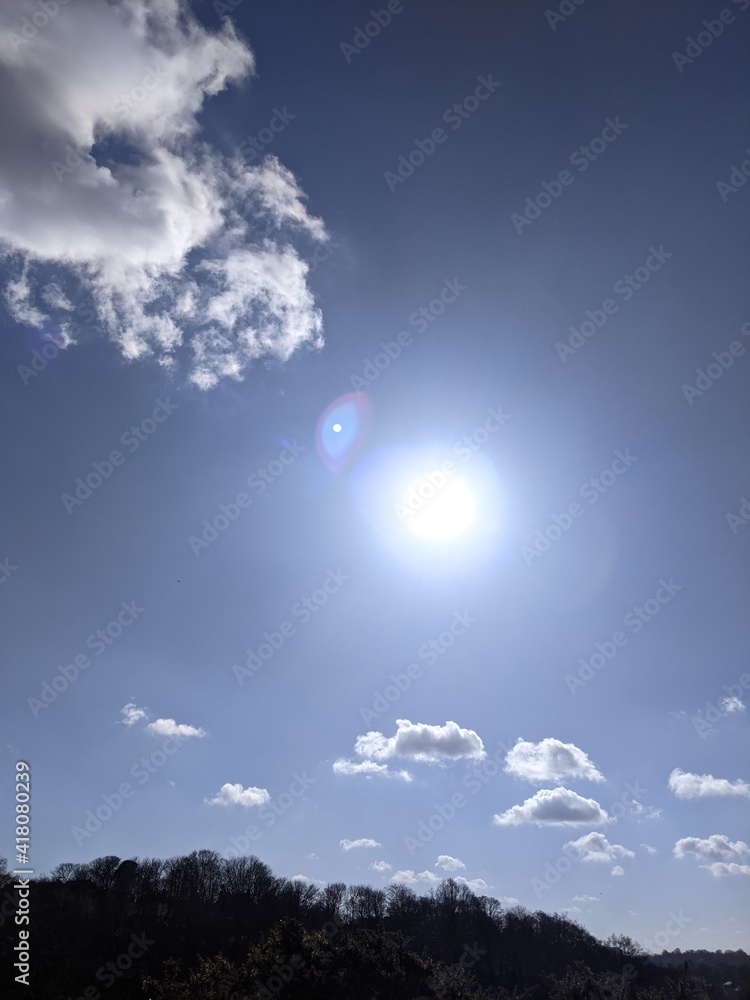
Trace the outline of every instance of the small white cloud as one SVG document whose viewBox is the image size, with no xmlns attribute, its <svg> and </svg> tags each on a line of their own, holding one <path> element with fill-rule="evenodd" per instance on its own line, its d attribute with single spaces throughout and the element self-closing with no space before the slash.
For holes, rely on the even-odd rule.
<svg viewBox="0 0 750 1000">
<path fill-rule="evenodd" d="M 386 861 L 380 860 L 371 863 L 368 867 L 372 870 L 379 873 L 385 873 L 392 870 L 392 865 Z"/>
<path fill-rule="evenodd" d="M 580 908 L 574 906 L 572 907 L 565 907 L 561 909 L 561 913 L 578 913 L 582 912 Z"/>
<path fill-rule="evenodd" d="M 344 851 L 348 851 L 355 848 L 370 848 L 381 847 L 382 845 L 374 839 L 368 838 L 361 838 L 353 840 L 344 838 L 339 842 Z"/>
<path fill-rule="evenodd" d="M 310 883 L 310 877 L 304 874 L 298 874 L 291 876 L 290 881 L 295 882 L 299 882 L 305 884 Z"/>
<path fill-rule="evenodd" d="M 186 724 L 177 724 L 174 719 L 158 719 L 147 725 L 146 730 L 153 735 L 167 736 L 176 738 L 205 737 L 206 733 L 202 728 L 196 727 Z"/>
<path fill-rule="evenodd" d="M 481 760 L 487 757 L 482 741 L 475 731 L 459 727 L 455 722 L 449 721 L 444 725 L 414 724 L 408 720 L 396 719 L 397 731 L 393 737 L 387 738 L 381 732 L 371 731 L 358 737 L 354 748 L 356 753 L 369 759 L 384 760 L 394 757 L 410 758 L 416 761 L 433 764 L 448 760 L 467 759 Z"/>
<path fill-rule="evenodd" d="M 519 738 L 514 747 L 507 753 L 505 771 L 514 776 L 539 784 L 559 781 L 565 778 L 584 779 L 598 782 L 605 779 L 588 757 L 586 753 L 571 743 L 565 743 L 553 738 L 546 738 L 536 744 Z"/>
<path fill-rule="evenodd" d="M 481 878 L 467 879 L 462 876 L 456 876 L 455 879 L 456 883 L 464 885 L 472 891 L 475 892 L 483 892 L 488 889 L 488 885 L 485 880 Z"/>
<path fill-rule="evenodd" d="M 437 857 L 436 866 L 448 871 L 458 871 L 466 868 L 466 866 L 460 859 L 447 855 L 441 855 Z"/>
<path fill-rule="evenodd" d="M 586 862 L 610 862 L 618 858 L 627 857 L 635 857 L 634 852 L 618 844 L 611 844 L 604 835 L 596 832 L 592 832 L 574 841 L 570 841 L 564 845 L 564 850 L 569 847 L 574 848 L 579 854 L 579 860 Z"/>
<path fill-rule="evenodd" d="M 500 903 L 507 908 L 510 907 L 515 906 L 519 904 L 519 899 L 515 897 L 507 896 L 503 896 L 498 899 Z"/>
<path fill-rule="evenodd" d="M 584 894 L 582 895 L 577 895 L 573 897 L 573 902 L 598 902 L 600 898 L 592 895 Z"/>
<path fill-rule="evenodd" d="M 120 710 L 123 717 L 121 723 L 127 726 L 131 726 L 142 719 L 148 718 L 144 708 L 139 708 L 132 702 L 127 704 Z"/>
<path fill-rule="evenodd" d="M 319 860 L 320 856 L 313 852 L 311 852 L 305 855 L 305 859 Z"/>
<path fill-rule="evenodd" d="M 251 786 L 245 788 L 239 783 L 235 784 L 225 783 L 214 798 L 206 800 L 208 804 L 225 806 L 238 805 L 248 808 L 263 805 L 270 801 L 270 795 L 267 790 Z"/>
<path fill-rule="evenodd" d="M 732 714 L 740 713 L 745 711 L 746 707 L 743 701 L 738 696 L 723 697 L 719 702 L 719 706 L 725 713 Z"/>
<path fill-rule="evenodd" d="M 639 845 L 646 850 L 649 855 L 654 855 L 658 853 L 656 848 L 646 844 Z"/>
<path fill-rule="evenodd" d="M 624 876 L 625 872 L 620 865 L 615 865 L 611 870 L 610 874 L 613 876 Z"/>
<path fill-rule="evenodd" d="M 678 798 L 690 799 L 699 797 L 716 796 L 737 796 L 750 797 L 750 783 L 739 779 L 732 781 L 722 778 L 716 778 L 712 775 L 706 774 L 702 775 L 686 772 L 676 767 L 671 773 L 668 780 L 668 786 Z"/>
<path fill-rule="evenodd" d="M 493 815 L 493 823 L 497 825 L 517 825 L 529 823 L 540 825 L 567 825 L 571 826 L 590 825 L 601 825 L 612 821 L 605 810 L 594 799 L 587 799 L 564 787 L 558 787 L 554 789 L 543 789 L 520 805 L 513 806 L 504 813 Z"/>
<path fill-rule="evenodd" d="M 408 885 L 438 885 L 442 881 L 440 876 L 433 872 L 427 870 L 417 873 L 412 870 L 399 870 L 391 877 L 390 882 L 404 883 Z"/>
<path fill-rule="evenodd" d="M 376 775 L 403 780 L 409 782 L 413 780 L 412 774 L 404 770 L 391 770 L 387 765 L 368 760 L 359 762 L 341 758 L 333 762 L 332 769 L 334 773 L 349 776 L 363 774 L 369 777 Z"/>
</svg>

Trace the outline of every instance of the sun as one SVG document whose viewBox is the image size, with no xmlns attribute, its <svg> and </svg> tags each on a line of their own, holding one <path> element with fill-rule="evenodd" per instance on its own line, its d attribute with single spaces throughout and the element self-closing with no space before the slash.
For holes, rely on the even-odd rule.
<svg viewBox="0 0 750 1000">
<path fill-rule="evenodd" d="M 476 505 L 473 493 L 465 481 L 451 473 L 436 469 L 419 476 L 410 482 L 396 508 L 397 515 L 411 532 L 422 538 L 433 541 L 450 540 L 464 533 L 474 520 Z"/>
</svg>

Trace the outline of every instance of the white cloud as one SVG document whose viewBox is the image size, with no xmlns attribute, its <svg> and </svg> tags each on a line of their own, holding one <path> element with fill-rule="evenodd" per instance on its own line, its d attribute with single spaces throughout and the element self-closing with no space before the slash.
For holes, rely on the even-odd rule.
<svg viewBox="0 0 750 1000">
<path fill-rule="evenodd" d="M 573 897 L 573 902 L 598 902 L 600 898 L 592 895 L 584 894 L 582 895 L 577 895 Z"/>
<path fill-rule="evenodd" d="M 379 873 L 386 873 L 392 869 L 392 865 L 386 861 L 381 860 L 373 862 L 368 866 L 370 869 Z"/>
<path fill-rule="evenodd" d="M 291 876 L 290 881 L 295 882 L 299 882 L 307 885 L 311 881 L 308 875 L 302 874 L 298 874 Z"/>
<path fill-rule="evenodd" d="M 393 771 L 387 765 L 368 760 L 362 761 L 356 761 L 340 758 L 333 763 L 332 768 L 334 773 L 348 776 L 360 774 L 365 774 L 368 778 L 375 774 L 400 779 L 409 782 L 413 780 L 412 774 L 404 770 Z"/>
<path fill-rule="evenodd" d="M 506 907 L 510 907 L 515 906 L 519 904 L 519 899 L 515 897 L 505 896 L 499 897 L 499 902 Z"/>
<path fill-rule="evenodd" d="M 399 870 L 391 877 L 390 881 L 402 883 L 409 885 L 417 884 L 438 885 L 442 881 L 440 876 L 433 872 L 427 870 L 417 873 L 412 870 Z"/>
<path fill-rule="evenodd" d="M 225 783 L 213 799 L 206 800 L 208 804 L 225 806 L 234 805 L 240 805 L 247 808 L 264 805 L 271 800 L 268 790 L 250 786 L 244 789 L 240 783 L 235 784 Z"/>
<path fill-rule="evenodd" d="M 737 875 L 750 875 L 750 865 L 741 865 L 736 863 L 714 862 L 708 865 L 700 866 L 711 872 L 714 877 L 730 876 Z"/>
<path fill-rule="evenodd" d="M 673 849 L 674 856 L 679 859 L 692 855 L 708 863 L 700 866 L 710 871 L 715 878 L 727 875 L 743 875 L 750 874 L 750 865 L 742 863 L 750 860 L 750 847 L 742 841 L 731 842 L 726 835 L 712 835 L 704 839 L 691 837 L 678 840 Z"/>
<path fill-rule="evenodd" d="M 540 790 L 522 804 L 514 806 L 502 814 L 495 814 L 492 821 L 497 825 L 518 825 L 528 823 L 534 823 L 540 825 L 598 825 L 609 823 L 611 819 L 599 803 L 592 799 L 587 799 L 564 787 Z"/>
<path fill-rule="evenodd" d="M 354 748 L 356 753 L 369 759 L 386 760 L 392 757 L 401 757 L 427 763 L 439 763 L 446 760 L 467 759 L 482 760 L 486 755 L 482 741 L 475 731 L 459 727 L 455 722 L 447 721 L 444 726 L 414 723 L 404 719 L 397 719 L 397 733 L 389 739 L 379 732 L 373 731 L 358 737 Z"/>
<path fill-rule="evenodd" d="M 658 853 L 656 848 L 646 844 L 639 845 L 647 851 L 649 855 L 654 855 Z"/>
<path fill-rule="evenodd" d="M 474 892 L 482 892 L 488 889 L 488 885 L 484 879 L 479 878 L 471 879 L 467 879 L 462 876 L 456 876 L 455 880 L 458 884 L 462 884 L 466 886 Z"/>
<path fill-rule="evenodd" d="M 615 865 L 611 870 L 610 874 L 613 876 L 624 876 L 625 872 L 620 865 Z"/>
<path fill-rule="evenodd" d="M 578 907 L 574 906 L 572 907 L 565 907 L 561 909 L 561 913 L 579 913 L 583 911 Z"/>
<path fill-rule="evenodd" d="M 744 703 L 738 696 L 729 696 L 721 699 L 719 703 L 720 708 L 725 712 L 729 714 L 744 712 L 747 709 Z"/>
<path fill-rule="evenodd" d="M 460 859 L 447 855 L 441 855 L 437 857 L 436 866 L 448 871 L 458 871 L 466 868 L 466 866 Z"/>
<path fill-rule="evenodd" d="M 592 832 L 564 845 L 564 850 L 569 847 L 574 848 L 579 854 L 579 860 L 586 862 L 609 862 L 621 857 L 635 857 L 634 852 L 618 844 L 611 844 L 604 835 L 596 832 Z"/>
<path fill-rule="evenodd" d="M 733 782 L 722 778 L 716 778 L 711 775 L 701 775 L 683 771 L 677 767 L 671 773 L 668 780 L 668 786 L 678 798 L 691 798 L 711 796 L 750 796 L 750 783 L 739 779 Z"/>
<path fill-rule="evenodd" d="M 340 845 L 345 852 L 355 848 L 370 848 L 381 847 L 382 845 L 374 839 L 368 838 L 361 838 L 353 840 L 347 839 L 345 838 L 340 841 Z"/>
<path fill-rule="evenodd" d="M 153 735 L 187 738 L 194 737 L 201 738 L 205 736 L 206 732 L 202 728 L 193 726 L 186 724 L 177 724 L 174 719 L 158 719 L 146 726 L 146 730 Z"/>
<path fill-rule="evenodd" d="M 207 99 L 254 73 L 254 55 L 226 18 L 218 32 L 206 31 L 181 0 L 146 5 L 140 0 L 69 0 L 60 16 L 52 18 L 30 42 L 8 34 L 19 30 L 18 10 L 11 5 L 0 5 L 0 30 L 7 41 L 0 53 L 0 87 L 14 113 L 3 118 L 4 154 L 0 170 L 0 241 L 15 258 L 17 274 L 5 288 L 6 301 L 16 321 L 39 326 L 48 317 L 38 306 L 42 301 L 55 320 L 71 311 L 66 286 L 80 288 L 92 299 L 98 328 L 106 331 L 128 360 L 150 355 L 168 368 L 186 351 L 192 383 L 207 389 L 222 378 L 241 379 L 247 367 L 260 357 L 287 359 L 300 346 L 322 346 L 322 321 L 307 285 L 308 268 L 296 248 L 301 239 L 309 248 L 328 240 L 323 223 L 309 214 L 296 178 L 272 155 L 253 167 L 209 147 L 200 134 L 199 116 Z M 60 276 L 56 291 L 48 284 L 50 264 Z"/>
<path fill-rule="evenodd" d="M 120 721 L 127 726 L 131 726 L 142 719 L 148 718 L 145 710 L 136 706 L 135 703 L 128 703 L 120 710 L 124 718 Z"/>
<path fill-rule="evenodd" d="M 553 738 L 546 738 L 536 744 L 522 739 L 517 740 L 516 744 L 506 755 L 506 772 L 534 783 L 556 782 L 569 777 L 599 782 L 605 779 L 589 758 L 586 753 L 571 743 L 565 743 Z"/>
</svg>

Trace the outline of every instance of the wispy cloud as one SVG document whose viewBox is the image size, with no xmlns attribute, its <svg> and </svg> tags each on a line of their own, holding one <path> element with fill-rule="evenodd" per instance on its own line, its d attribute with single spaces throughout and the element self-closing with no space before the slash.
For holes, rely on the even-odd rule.
<svg viewBox="0 0 750 1000">
<path fill-rule="evenodd" d="M 148 718 L 145 709 L 137 707 L 133 702 L 127 704 L 120 710 L 123 717 L 120 722 L 128 727 L 143 719 Z"/>
</svg>

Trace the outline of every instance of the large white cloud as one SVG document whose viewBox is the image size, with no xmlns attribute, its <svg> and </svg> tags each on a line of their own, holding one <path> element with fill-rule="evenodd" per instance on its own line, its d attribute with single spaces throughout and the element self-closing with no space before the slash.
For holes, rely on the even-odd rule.
<svg viewBox="0 0 750 1000">
<path fill-rule="evenodd" d="M 223 155 L 201 140 L 198 117 L 206 100 L 255 71 L 254 55 L 226 18 L 219 32 L 206 31 L 181 0 L 145 4 L 140 0 L 71 0 L 28 41 L 20 36 L 22 8 L 10 4 L 0 5 L 0 31 L 6 37 L 0 53 L 2 151 L 0 155 L 0 248 L 17 268 L 4 297 L 16 321 L 40 326 L 47 318 L 58 326 L 60 347 L 74 340 L 70 313 L 74 287 L 92 296 L 99 328 L 107 331 L 127 359 L 150 355 L 171 368 L 185 350 L 193 383 L 206 389 L 224 377 L 239 379 L 251 361 L 264 356 L 285 359 L 301 345 L 321 346 L 322 319 L 306 283 L 308 268 L 296 248 L 302 239 L 308 249 L 328 239 L 322 222 L 309 214 L 296 178 L 273 157 L 248 167 L 238 154 Z M 50 264 L 63 286 L 50 282 Z"/>
<path fill-rule="evenodd" d="M 668 780 L 668 786 L 678 798 L 691 798 L 711 796 L 750 796 L 750 783 L 739 779 L 732 781 L 707 774 L 703 775 L 683 771 L 677 767 L 671 773 Z"/>
<path fill-rule="evenodd" d="M 439 763 L 447 760 L 466 759 L 482 760 L 486 755 L 482 741 L 475 731 L 459 727 L 455 722 L 447 721 L 445 725 L 415 724 L 400 718 L 396 721 L 397 733 L 389 739 L 379 732 L 373 731 L 358 737 L 354 747 L 355 752 L 369 759 L 386 760 L 392 757 L 410 758 L 418 762 Z"/>
<path fill-rule="evenodd" d="M 448 855 L 439 855 L 436 862 L 436 866 L 448 871 L 456 871 L 465 869 L 466 865 L 459 859 Z"/>
<path fill-rule="evenodd" d="M 539 744 L 519 739 L 506 756 L 505 772 L 535 783 L 544 783 L 560 781 L 565 778 L 578 778 L 600 782 L 605 779 L 583 750 L 571 743 L 565 743 L 553 738 L 544 738 Z"/>
<path fill-rule="evenodd" d="M 559 786 L 554 789 L 544 789 L 537 792 L 523 803 L 512 807 L 502 814 L 495 814 L 492 821 L 497 825 L 515 825 L 528 824 L 569 826 L 592 825 L 602 825 L 612 820 L 596 800 L 585 798 L 571 790 Z"/>
<path fill-rule="evenodd" d="M 674 857 L 681 859 L 691 855 L 709 863 L 699 866 L 709 871 L 715 877 L 742 875 L 750 875 L 750 847 L 742 841 L 731 842 L 726 835 L 712 835 L 707 838 L 683 838 L 677 841 L 674 847 Z"/>
<path fill-rule="evenodd" d="M 611 844 L 603 834 L 596 832 L 592 832 L 566 844 L 563 848 L 572 847 L 579 853 L 579 860 L 586 862 L 609 862 L 622 857 L 635 857 L 634 852 L 618 844 Z"/>
<path fill-rule="evenodd" d="M 267 790 L 252 786 L 245 788 L 239 783 L 233 784 L 225 783 L 212 799 L 206 800 L 208 804 L 225 806 L 238 805 L 248 808 L 263 805 L 270 801 L 270 795 Z"/>
</svg>

